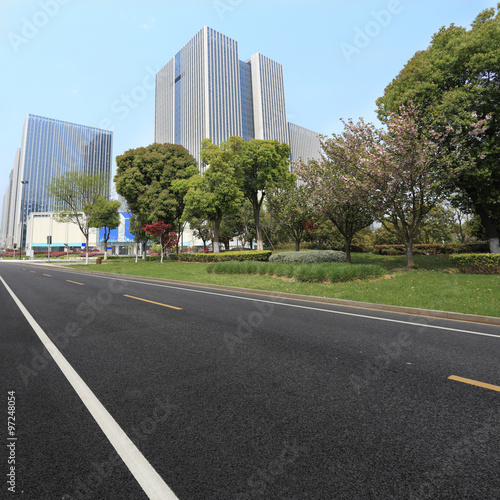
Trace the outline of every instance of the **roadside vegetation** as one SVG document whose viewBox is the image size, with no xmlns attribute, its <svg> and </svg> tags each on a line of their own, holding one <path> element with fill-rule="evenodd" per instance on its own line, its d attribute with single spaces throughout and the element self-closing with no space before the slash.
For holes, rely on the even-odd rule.
<svg viewBox="0 0 500 500">
<path fill-rule="evenodd" d="M 449 255 L 415 255 L 415 269 L 406 270 L 406 256 L 391 256 L 353 253 L 351 269 L 375 266 L 385 272 L 375 277 L 361 274 L 353 280 L 331 283 L 326 281 L 322 282 L 297 281 L 292 277 L 263 274 L 237 274 L 206 272 L 224 263 L 210 264 L 173 261 L 135 262 L 129 259 L 112 260 L 91 269 L 98 271 L 200 283 L 204 283 L 278 292 L 299 294 L 419 308 L 457 312 L 480 315 L 500 317 L 500 280 L 498 275 L 481 275 L 460 273 L 454 268 Z M 254 270 L 266 270 L 265 265 L 274 263 L 245 262 L 240 264 L 247 265 L 263 266 Z M 90 270 L 85 265 L 73 266 L 77 269 Z"/>
</svg>

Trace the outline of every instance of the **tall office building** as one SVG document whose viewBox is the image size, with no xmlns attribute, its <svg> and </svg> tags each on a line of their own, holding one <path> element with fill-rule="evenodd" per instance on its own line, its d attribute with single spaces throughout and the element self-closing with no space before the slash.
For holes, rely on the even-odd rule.
<svg viewBox="0 0 500 500">
<path fill-rule="evenodd" d="M 288 124 L 289 142 L 291 149 L 291 160 L 294 162 L 300 159 L 306 160 L 309 159 L 317 159 L 319 158 L 321 146 L 318 134 L 310 130 L 290 122 Z"/>
<path fill-rule="evenodd" d="M 48 196 L 47 186 L 54 177 L 59 177 L 67 172 L 74 171 L 104 175 L 108 185 L 103 195 L 109 197 L 109 186 L 111 179 L 112 132 L 96 128 L 29 114 L 26 118 L 23 129 L 21 147 L 17 151 L 7 195 L 10 201 L 4 201 L 4 207 L 9 204 L 9 210 L 6 216 L 2 216 L 2 224 L 5 220 L 5 242 L 8 247 L 20 242 L 21 230 L 31 212 L 48 212 L 65 208 L 55 205 L 55 201 Z"/>
<path fill-rule="evenodd" d="M 210 137 L 215 144 L 219 144 L 232 136 L 239 136 L 245 139 L 274 139 L 290 144 L 289 126 L 287 121 L 283 73 L 282 65 L 257 52 L 245 61 L 239 60 L 238 42 L 210 28 L 205 26 L 156 74 L 155 129 L 155 142 L 182 144 L 199 161 L 200 157 L 201 141 Z M 315 156 L 318 152 L 313 147 L 307 157 Z"/>
</svg>

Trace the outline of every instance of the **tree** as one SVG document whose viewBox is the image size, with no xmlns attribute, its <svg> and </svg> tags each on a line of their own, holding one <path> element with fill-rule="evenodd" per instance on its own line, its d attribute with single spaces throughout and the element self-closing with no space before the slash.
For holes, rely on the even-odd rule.
<svg viewBox="0 0 500 500">
<path fill-rule="evenodd" d="M 77 225 L 85 238 L 86 246 L 86 260 L 85 262 L 88 266 L 88 246 L 92 215 L 93 211 L 103 197 L 108 191 L 109 187 L 108 182 L 104 175 L 92 175 L 82 172 L 67 172 L 61 176 L 53 178 L 47 187 L 49 197 L 52 197 L 54 201 L 54 209 L 56 213 L 54 217 L 58 222 L 69 222 Z"/>
<path fill-rule="evenodd" d="M 179 145 L 155 143 L 149 146 L 130 150 L 116 158 L 117 172 L 114 178 L 117 192 L 124 197 L 132 213 L 136 215 L 142 226 L 160 221 L 176 224 L 179 229 L 180 219 L 184 209 L 183 203 L 185 192 L 178 186 L 173 187 L 174 180 L 185 180 L 198 173 L 196 161 L 185 148 Z"/>
<path fill-rule="evenodd" d="M 158 221 L 154 223 L 149 225 L 145 225 L 143 229 L 145 233 L 152 236 L 157 239 L 160 245 L 161 252 L 161 256 L 160 260 L 163 264 L 163 256 L 165 251 L 169 251 L 172 247 L 178 244 L 178 238 L 176 232 L 171 230 L 173 226 L 162 221 Z"/>
<path fill-rule="evenodd" d="M 263 250 L 262 233 L 260 219 L 260 211 L 268 188 L 272 185 L 292 175 L 289 171 L 288 159 L 290 152 L 290 148 L 287 144 L 274 140 L 259 140 L 253 139 L 246 143 L 240 138 L 232 138 L 229 141 L 236 139 L 243 141 L 239 146 L 238 152 L 240 156 L 238 163 L 240 180 L 243 193 L 252 205 L 255 223 L 257 246 L 257 250 Z"/>
<path fill-rule="evenodd" d="M 219 252 L 219 230 L 223 216 L 236 213 L 243 202 L 243 194 L 238 185 L 235 169 L 235 164 L 238 159 L 232 145 L 224 143 L 219 146 L 214 145 L 209 138 L 202 141 L 201 157 L 203 165 L 209 165 L 202 176 L 196 176 L 185 197 L 185 217 L 188 221 L 192 217 L 206 219 L 213 222 L 214 240 L 213 250 L 215 254 Z"/>
<path fill-rule="evenodd" d="M 461 197 L 456 198 L 466 210 L 471 203 L 475 213 L 479 215 L 488 237 L 491 252 L 500 253 L 499 237 L 500 233 L 500 117 L 497 112 L 500 107 L 500 50 L 500 12 L 492 8 L 479 13 L 469 30 L 453 25 L 441 28 L 433 37 L 430 46 L 425 50 L 417 52 L 385 90 L 384 95 L 377 100 L 379 119 L 387 121 L 392 113 L 412 101 L 419 107 L 418 125 L 443 132 L 449 126 L 461 130 L 460 150 L 475 160 L 455 178 L 450 194 L 457 190 Z M 483 120 L 491 116 L 486 133 L 470 134 L 478 129 L 476 116 Z M 452 144 L 449 149 L 458 147 Z"/>
<path fill-rule="evenodd" d="M 429 139 L 437 137 L 435 133 L 419 127 L 416 120 L 417 112 L 416 108 L 410 104 L 409 108 L 401 107 L 399 113 L 391 115 L 387 132 L 379 132 L 380 139 L 375 146 L 367 149 L 367 154 L 364 161 L 368 178 L 367 192 L 371 193 L 371 201 L 377 218 L 388 231 L 393 231 L 405 243 L 408 269 L 413 266 L 413 244 L 425 218 L 439 202 L 460 171 L 468 165 L 468 158 L 458 149 L 450 156 L 448 149 L 440 146 L 441 140 L 436 141 Z M 352 127 L 352 132 L 365 136 L 364 127 Z M 444 139 L 454 132 L 451 128 L 442 138 Z M 391 222 L 392 226 L 388 225 L 387 221 Z"/>
<path fill-rule="evenodd" d="M 304 237 L 307 226 L 311 219 L 316 218 L 316 207 L 311 201 L 311 194 L 309 188 L 304 185 L 297 185 L 297 182 L 282 183 L 268 190 L 267 207 L 270 214 L 294 241 L 296 251 L 300 251 L 300 244 Z"/>
<path fill-rule="evenodd" d="M 143 228 L 145 224 L 141 222 L 135 214 L 132 214 L 129 221 L 129 229 L 130 233 L 134 235 L 134 239 L 137 245 L 141 244 L 142 252 L 142 257 L 145 262 L 146 258 L 146 246 L 149 238 Z M 136 246 L 136 264 L 138 259 L 137 250 Z"/>
<path fill-rule="evenodd" d="M 118 211 L 121 204 L 119 201 L 108 201 L 102 196 L 96 203 L 92 212 L 89 226 L 99 229 L 103 228 L 104 254 L 104 260 L 107 260 L 107 246 L 111 230 L 117 228 L 120 223 L 120 217 Z"/>
<path fill-rule="evenodd" d="M 211 240 L 213 232 L 211 230 L 209 222 L 205 219 L 199 219 L 195 217 L 191 217 L 189 220 L 189 223 L 195 237 L 202 240 L 203 244 L 204 252 L 207 248 L 207 243 Z"/>
<path fill-rule="evenodd" d="M 299 177 L 308 187 L 317 204 L 319 210 L 323 216 L 331 221 L 344 238 L 344 245 L 347 262 L 351 262 L 350 248 L 353 237 L 360 230 L 370 225 L 374 219 L 372 207 L 371 192 L 367 187 L 367 179 L 362 162 L 368 153 L 369 149 L 376 146 L 377 134 L 373 127 L 361 122 L 356 126 L 350 121 L 344 123 L 344 132 L 340 134 L 333 134 L 331 138 L 321 138 L 322 157 L 318 160 L 311 160 L 307 163 L 300 162 L 295 169 Z"/>
</svg>

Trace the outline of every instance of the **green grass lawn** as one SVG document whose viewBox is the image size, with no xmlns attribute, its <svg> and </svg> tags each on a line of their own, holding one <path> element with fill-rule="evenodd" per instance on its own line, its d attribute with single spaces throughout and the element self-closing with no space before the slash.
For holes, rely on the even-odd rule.
<svg viewBox="0 0 500 500">
<path fill-rule="evenodd" d="M 500 317 L 500 275 L 477 275 L 457 273 L 450 269 L 451 265 L 448 255 L 415 256 L 415 262 L 419 269 L 409 271 L 403 270 L 405 263 L 405 256 L 383 256 L 367 254 L 353 254 L 353 264 L 377 264 L 387 270 L 388 275 L 384 278 L 335 283 L 297 283 L 292 280 L 268 276 L 242 274 L 210 274 L 205 271 L 209 264 L 167 261 L 162 264 L 158 262 L 146 262 L 130 260 L 104 262 L 99 266 L 91 266 L 90 270 L 178 280 L 201 283 L 206 283 L 317 296 L 439 310 Z M 88 266 L 78 265 L 70 267 L 89 270 Z"/>
</svg>

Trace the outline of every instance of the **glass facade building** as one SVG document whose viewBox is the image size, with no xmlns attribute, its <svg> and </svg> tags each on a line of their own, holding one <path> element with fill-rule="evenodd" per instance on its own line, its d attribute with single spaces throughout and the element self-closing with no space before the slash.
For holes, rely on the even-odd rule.
<svg viewBox="0 0 500 500">
<path fill-rule="evenodd" d="M 247 61 L 239 60 L 238 43 L 225 35 L 205 26 L 157 73 L 155 93 L 155 142 L 181 144 L 199 161 L 202 140 L 210 137 L 215 144 L 219 144 L 232 136 L 240 136 L 246 140 L 257 139 L 277 140 L 290 144 L 289 126 L 287 121 L 283 72 L 282 65 L 257 52 Z"/>
<path fill-rule="evenodd" d="M 102 195 L 109 197 L 111 174 L 112 142 L 112 132 L 96 128 L 29 114 L 24 123 L 21 148 L 17 151 L 14 167 L 11 173 L 12 181 L 10 188 L 10 209 L 6 219 L 6 245 L 11 246 L 14 242 L 20 243 L 20 232 L 30 213 L 48 212 L 65 208 L 55 205 L 55 201 L 48 196 L 47 186 L 53 178 L 72 171 L 105 176 L 108 185 Z M 27 181 L 26 185 L 20 182 Z"/>
</svg>

